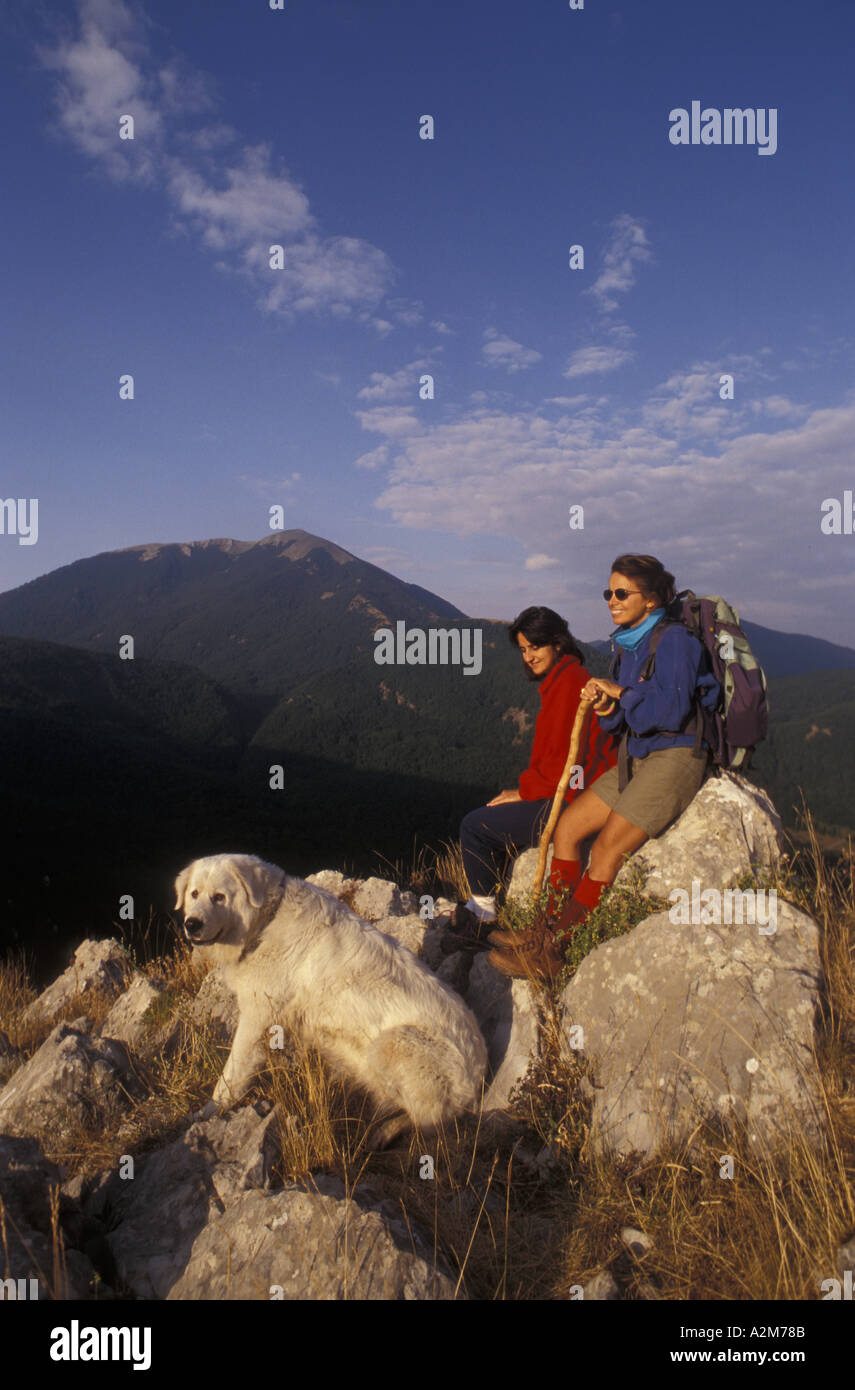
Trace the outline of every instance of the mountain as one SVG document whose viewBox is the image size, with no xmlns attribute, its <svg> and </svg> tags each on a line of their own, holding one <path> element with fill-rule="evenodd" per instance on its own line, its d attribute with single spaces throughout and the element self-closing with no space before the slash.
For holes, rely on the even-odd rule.
<svg viewBox="0 0 855 1390">
<path fill-rule="evenodd" d="M 741 623 L 752 649 L 769 679 L 807 674 L 817 671 L 855 669 L 855 650 L 805 634 L 782 633 L 747 621 Z"/>
<path fill-rule="evenodd" d="M 301 530 L 290 530 L 253 543 L 224 539 L 179 544 L 147 545 L 102 554 L 70 564 L 0 596 L 0 633 L 68 644 L 116 654 L 122 634 L 134 635 L 136 656 L 192 664 L 226 687 L 271 703 L 311 676 L 340 668 L 362 644 L 365 650 L 375 627 L 403 618 L 409 625 L 426 627 L 454 619 L 465 621 L 465 614 L 444 600 L 363 561 L 330 542 Z"/>
<path fill-rule="evenodd" d="M 839 645 L 805 634 L 795 634 L 779 632 L 748 621 L 742 621 L 741 625 L 756 656 L 768 679 L 808 674 L 817 671 L 855 669 L 855 649 Z M 610 641 L 601 639 L 588 644 L 596 651 L 607 655 L 610 651 Z"/>
</svg>

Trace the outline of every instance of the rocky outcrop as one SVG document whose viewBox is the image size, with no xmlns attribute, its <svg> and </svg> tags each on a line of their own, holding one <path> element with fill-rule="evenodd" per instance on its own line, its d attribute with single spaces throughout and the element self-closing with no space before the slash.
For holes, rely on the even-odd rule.
<svg viewBox="0 0 855 1390">
<path fill-rule="evenodd" d="M 225 1044 L 230 1044 L 236 1031 L 239 1020 L 239 1008 L 236 996 L 225 982 L 221 968 L 216 966 L 205 978 L 190 1009 L 190 1020 L 195 1023 L 205 1023 L 211 1026 L 219 1041 Z"/>
<path fill-rule="evenodd" d="M 366 920 L 379 923 L 381 919 L 393 917 L 403 917 L 418 911 L 418 900 L 412 892 L 403 892 L 392 882 L 376 878 L 370 878 L 363 881 L 357 881 L 358 885 L 352 896 L 352 905 L 355 912 Z"/>
<path fill-rule="evenodd" d="M 319 1175 L 303 1183 L 289 1183 L 277 1192 L 247 1191 L 235 1199 L 222 1214 L 214 1216 L 195 1240 L 185 1271 L 169 1290 L 168 1299 L 359 1300 L 446 1300 L 455 1298 L 455 1282 L 433 1264 L 427 1244 L 411 1224 L 388 1212 L 387 1204 L 371 1205 L 348 1197 L 343 1183 L 337 1178 Z"/>
<path fill-rule="evenodd" d="M 820 1000 L 821 974 L 816 923 L 788 903 L 778 903 L 775 934 L 764 935 L 756 924 L 692 925 L 672 921 L 669 911 L 651 916 L 626 935 L 601 944 L 585 958 L 561 998 L 565 1039 L 572 1038 L 593 1068 L 592 1145 L 600 1151 L 653 1153 L 667 1140 L 686 1141 L 701 1120 L 721 1124 L 744 1120 L 750 1142 L 765 1148 L 779 1147 L 795 1131 L 817 1140 L 822 1128 L 818 1077 L 813 1055 L 814 1023 Z"/>
<path fill-rule="evenodd" d="M 138 973 L 110 1010 L 100 1029 L 101 1036 L 122 1042 L 132 1050 L 138 1051 L 147 1048 L 157 1048 L 161 1050 L 175 1040 L 179 1031 L 178 1020 L 170 1017 L 165 1009 L 162 1019 L 157 1016 L 158 1008 L 168 1002 L 169 996 L 162 981 Z"/>
<path fill-rule="evenodd" d="M 79 995 L 85 995 L 96 989 L 116 995 L 122 992 L 135 967 L 125 948 L 115 939 L 100 941 L 86 939 L 76 950 L 71 964 L 23 1013 L 24 1022 L 41 1021 L 53 1021 L 64 1007 Z"/>
<path fill-rule="evenodd" d="M 275 1112 L 264 1114 L 262 1107 L 245 1107 L 238 1111 L 190 1125 L 180 1139 L 138 1160 L 131 1180 L 115 1173 L 98 1194 L 97 1211 L 109 1209 L 112 1228 L 107 1237 L 121 1284 L 138 1298 L 165 1298 L 186 1267 L 195 1240 L 210 1218 L 221 1213 L 230 1199 L 250 1188 L 267 1187 L 276 1150 Z"/>
<path fill-rule="evenodd" d="M 693 880 L 721 890 L 735 886 L 742 877 L 777 865 L 782 851 L 781 821 L 768 795 L 744 777 L 730 772 L 720 772 L 709 777 L 684 813 L 661 836 L 646 843 L 619 873 L 616 880 L 618 887 L 626 881 L 632 866 L 642 866 L 646 872 L 645 891 L 651 895 L 668 897 L 675 888 L 691 892 Z"/>
<path fill-rule="evenodd" d="M 405 946 L 415 955 L 421 958 L 425 958 L 425 938 L 431 923 L 423 919 L 417 914 L 409 913 L 401 916 L 390 916 L 377 920 L 373 924 L 376 928 Z"/>
<path fill-rule="evenodd" d="M 138 1298 L 201 1299 L 417 1299 L 454 1297 L 454 1283 L 432 1263 L 426 1242 L 386 1204 L 348 1197 L 340 1180 L 321 1175 L 271 1191 L 271 1170 L 278 1148 L 276 1115 L 257 1105 L 191 1125 L 177 1141 L 141 1159 L 132 1182 L 113 1175 L 97 1194 L 97 1212 L 108 1212 L 111 1228 L 107 1236 L 120 1287 Z"/>
<path fill-rule="evenodd" d="M 16 1071 L 0 1092 L 0 1132 L 7 1134 L 57 1137 L 73 1125 L 118 1120 L 128 1103 L 128 1090 L 133 1087 L 130 1058 L 124 1046 L 115 1040 L 91 1038 L 88 1020 L 80 1018 L 70 1023 L 59 1023 L 35 1054 Z"/>
</svg>

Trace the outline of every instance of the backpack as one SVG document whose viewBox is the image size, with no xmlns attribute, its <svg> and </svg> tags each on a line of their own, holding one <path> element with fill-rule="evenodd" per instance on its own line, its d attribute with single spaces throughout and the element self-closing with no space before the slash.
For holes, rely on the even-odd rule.
<svg viewBox="0 0 855 1390">
<path fill-rule="evenodd" d="M 696 750 L 700 751 L 701 737 L 709 744 L 713 762 L 719 767 L 746 770 L 756 745 L 766 737 L 769 709 L 766 678 L 739 623 L 738 613 L 720 596 L 697 596 L 690 590 L 684 590 L 667 606 L 665 619 L 656 626 L 651 637 L 649 654 L 638 679 L 649 679 L 654 670 L 656 649 L 668 627 L 680 622 L 706 647 L 712 672 L 722 689 L 715 711 L 706 710 L 696 701 L 695 712 L 685 727 L 696 731 Z"/>
</svg>

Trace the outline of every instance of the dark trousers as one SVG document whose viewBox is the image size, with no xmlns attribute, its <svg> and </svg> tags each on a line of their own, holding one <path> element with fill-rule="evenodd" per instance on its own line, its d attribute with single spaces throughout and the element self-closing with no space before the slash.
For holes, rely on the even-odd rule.
<svg viewBox="0 0 855 1390">
<path fill-rule="evenodd" d="M 536 845 L 545 826 L 552 803 L 552 797 L 545 800 L 510 802 L 491 807 L 485 806 L 467 814 L 459 825 L 462 855 L 471 893 L 475 895 L 492 895 L 497 884 L 504 881 L 510 854 Z"/>
</svg>

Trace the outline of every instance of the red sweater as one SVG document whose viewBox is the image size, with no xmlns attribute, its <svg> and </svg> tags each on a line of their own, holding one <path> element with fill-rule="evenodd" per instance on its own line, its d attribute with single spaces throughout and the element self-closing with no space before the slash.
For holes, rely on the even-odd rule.
<svg viewBox="0 0 855 1390">
<path fill-rule="evenodd" d="M 566 654 L 556 664 L 540 684 L 541 710 L 537 717 L 529 767 L 519 777 L 519 790 L 522 800 L 535 800 L 553 797 L 567 759 L 571 735 L 581 691 L 591 676 L 575 657 Z M 617 748 L 612 737 L 600 728 L 597 719 L 592 716 L 589 721 L 586 734 L 578 760 L 584 771 L 584 789 L 590 787 L 599 776 L 617 763 Z M 581 792 L 582 788 L 568 787 L 564 800 L 570 802 Z"/>
</svg>

